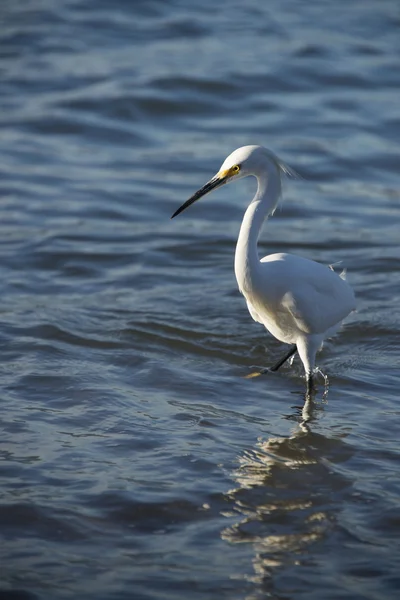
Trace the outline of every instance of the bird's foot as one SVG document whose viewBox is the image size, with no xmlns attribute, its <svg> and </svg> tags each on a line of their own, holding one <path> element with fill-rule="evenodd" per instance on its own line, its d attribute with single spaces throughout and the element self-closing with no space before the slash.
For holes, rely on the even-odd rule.
<svg viewBox="0 0 400 600">
<path fill-rule="evenodd" d="M 327 376 L 318 368 L 316 368 L 315 371 L 316 374 L 321 376 L 323 378 L 324 382 L 324 390 L 322 398 L 325 401 L 327 398 L 329 390 L 329 380 Z"/>
<path fill-rule="evenodd" d="M 257 371 L 255 371 L 244 376 L 245 379 L 249 379 L 254 378 L 259 376 L 264 375 L 270 372 L 271 370 L 268 368 L 264 368 Z"/>
<path fill-rule="evenodd" d="M 310 397 L 315 394 L 316 390 L 315 379 L 315 375 L 323 377 L 324 382 L 324 387 L 323 400 L 325 400 L 328 394 L 329 388 L 329 380 L 327 376 L 317 367 L 312 371 L 314 372 L 306 374 L 306 397 Z"/>
<path fill-rule="evenodd" d="M 317 367 L 316 367 L 314 371 L 315 374 L 319 375 L 323 378 L 325 387 L 329 387 L 329 380 L 327 376 Z"/>
</svg>

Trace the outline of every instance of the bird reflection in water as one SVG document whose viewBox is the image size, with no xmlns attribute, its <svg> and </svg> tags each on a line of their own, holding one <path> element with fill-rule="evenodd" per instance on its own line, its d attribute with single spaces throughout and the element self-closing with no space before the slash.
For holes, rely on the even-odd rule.
<svg viewBox="0 0 400 600">
<path fill-rule="evenodd" d="M 286 567 L 301 567 L 311 560 L 313 545 L 326 539 L 334 530 L 337 516 L 343 501 L 343 494 L 351 485 L 351 481 L 335 468 L 335 464 L 347 461 L 353 455 L 353 448 L 344 441 L 347 434 L 346 429 L 336 433 L 334 437 L 327 437 L 312 430 L 313 424 L 317 426 L 318 416 L 323 413 L 323 403 L 315 401 L 314 397 L 307 395 L 303 406 L 295 413 L 283 418 L 297 421 L 288 437 L 278 437 L 272 436 L 265 440 L 259 439 L 255 448 L 244 452 L 239 458 L 239 467 L 231 474 L 238 485 L 227 494 L 232 503 L 232 510 L 223 514 L 234 522 L 220 533 L 222 538 L 231 543 L 251 543 L 254 550 L 253 568 L 255 573 L 251 580 L 262 588 L 262 593 L 276 591 L 274 574 Z"/>
</svg>

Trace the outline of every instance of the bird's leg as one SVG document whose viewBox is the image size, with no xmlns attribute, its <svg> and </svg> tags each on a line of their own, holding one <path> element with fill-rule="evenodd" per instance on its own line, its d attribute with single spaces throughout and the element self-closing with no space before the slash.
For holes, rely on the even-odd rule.
<svg viewBox="0 0 400 600">
<path fill-rule="evenodd" d="M 252 378 L 270 372 L 275 372 L 289 359 L 294 355 L 297 350 L 297 346 L 295 344 L 290 347 L 288 352 L 271 367 L 262 369 L 261 371 L 251 373 L 245 376 L 245 378 Z"/>
<path fill-rule="evenodd" d="M 294 355 L 297 350 L 297 347 L 295 343 L 294 345 L 292 345 L 287 353 L 271 367 L 267 370 L 274 372 L 275 372 L 290 358 Z"/>
<path fill-rule="evenodd" d="M 311 396 L 316 391 L 314 377 L 316 371 L 315 366 L 315 361 L 316 353 L 320 348 L 323 340 L 321 335 L 309 335 L 300 337 L 297 342 L 298 353 L 304 367 L 306 378 L 306 396 Z"/>
<path fill-rule="evenodd" d="M 306 374 L 306 397 L 311 397 L 316 388 L 315 389 L 314 377 L 313 379 L 313 374 L 314 373 L 310 372 Z"/>
</svg>

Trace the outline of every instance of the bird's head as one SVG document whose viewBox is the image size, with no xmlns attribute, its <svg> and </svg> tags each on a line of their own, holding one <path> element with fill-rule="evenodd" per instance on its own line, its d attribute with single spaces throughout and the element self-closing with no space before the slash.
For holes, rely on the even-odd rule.
<svg viewBox="0 0 400 600">
<path fill-rule="evenodd" d="M 249 145 L 238 148 L 227 157 L 221 166 L 217 174 L 193 195 L 179 208 L 175 212 L 171 218 L 173 218 L 182 212 L 197 200 L 214 190 L 227 183 L 233 182 L 250 175 L 259 175 L 263 173 L 268 177 L 268 170 L 273 169 L 293 175 L 294 173 L 285 165 L 278 160 L 273 153 L 262 146 L 253 145 Z"/>
</svg>

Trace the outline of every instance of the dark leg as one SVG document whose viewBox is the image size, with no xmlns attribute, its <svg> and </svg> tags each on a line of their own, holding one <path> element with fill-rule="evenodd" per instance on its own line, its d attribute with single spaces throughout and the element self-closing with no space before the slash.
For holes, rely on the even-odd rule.
<svg viewBox="0 0 400 600">
<path fill-rule="evenodd" d="M 266 374 L 271 371 L 274 372 L 278 370 L 297 350 L 297 346 L 293 345 L 285 355 L 276 363 L 270 368 L 265 368 L 260 371 L 253 372 L 245 376 L 246 379 L 248 379 L 260 376 Z"/>
<path fill-rule="evenodd" d="M 290 347 L 289 351 L 277 362 L 271 367 L 267 370 L 274 372 L 278 370 L 290 357 L 294 355 L 294 354 L 297 350 L 297 347 L 294 343 L 294 345 Z"/>
<path fill-rule="evenodd" d="M 306 395 L 310 397 L 315 390 L 315 387 L 313 377 L 314 376 L 310 373 L 306 375 Z"/>
</svg>

